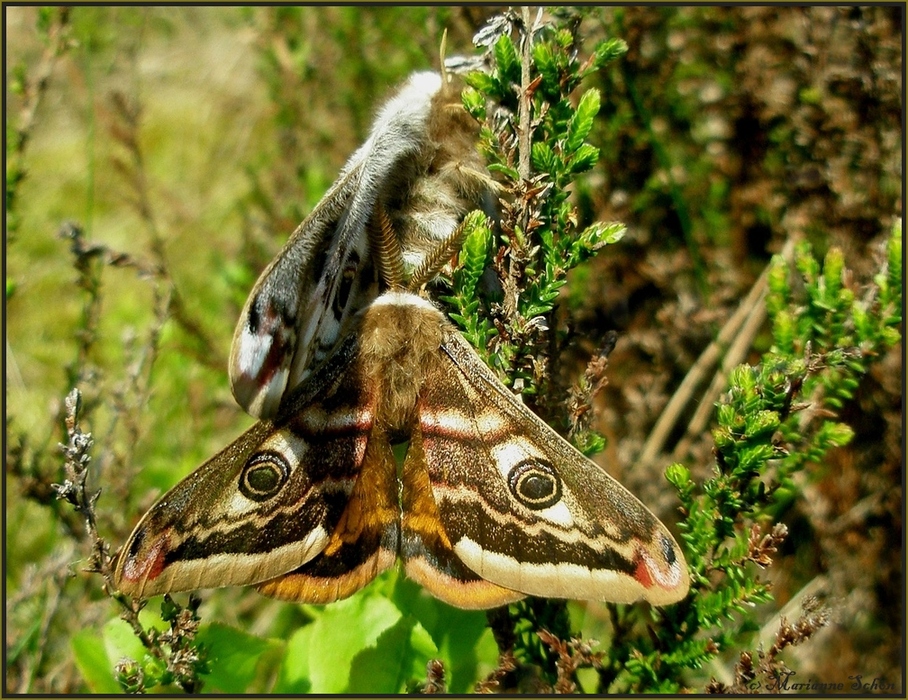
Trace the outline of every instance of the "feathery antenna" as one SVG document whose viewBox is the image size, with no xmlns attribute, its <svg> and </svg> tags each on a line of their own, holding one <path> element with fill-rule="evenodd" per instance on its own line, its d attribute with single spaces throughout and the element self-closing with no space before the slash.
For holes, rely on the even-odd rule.
<svg viewBox="0 0 908 700">
<path fill-rule="evenodd" d="M 404 287 L 407 280 L 403 262 L 403 254 L 400 243 L 389 217 L 380 201 L 375 208 L 374 216 L 370 219 L 369 232 L 369 239 L 373 254 L 373 259 L 382 279 L 389 288 L 400 289 Z"/>
</svg>

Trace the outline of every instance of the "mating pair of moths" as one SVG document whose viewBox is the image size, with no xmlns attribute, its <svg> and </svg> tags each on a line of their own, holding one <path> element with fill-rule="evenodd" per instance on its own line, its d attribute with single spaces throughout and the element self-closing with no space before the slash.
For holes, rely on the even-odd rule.
<svg viewBox="0 0 908 700">
<path fill-rule="evenodd" d="M 167 493 L 142 519 L 118 557 L 114 581 L 121 591 L 138 597 L 199 588 L 254 584 L 261 593 L 287 600 L 322 604 L 350 596 L 401 558 L 406 573 L 439 599 L 461 608 L 486 608 L 510 603 L 527 595 L 661 605 L 678 601 L 688 590 L 688 574 L 681 550 L 663 524 L 628 491 L 561 438 L 504 387 L 440 311 L 418 292 L 452 253 L 463 217 L 489 196 L 475 145 L 474 126 L 450 87 L 435 73 L 416 73 L 381 110 L 368 140 L 348 161 L 334 185 L 261 276 L 247 302 L 235 334 L 230 361 L 231 385 L 239 404 L 262 420 Z M 409 442 L 402 467 L 395 461 L 392 444 Z"/>
</svg>

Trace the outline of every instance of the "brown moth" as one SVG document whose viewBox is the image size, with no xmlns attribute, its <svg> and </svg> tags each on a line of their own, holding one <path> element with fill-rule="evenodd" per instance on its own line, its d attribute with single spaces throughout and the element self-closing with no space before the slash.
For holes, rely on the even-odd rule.
<svg viewBox="0 0 908 700">
<path fill-rule="evenodd" d="M 397 237 L 405 270 L 411 272 L 424 263 L 426 254 L 437 249 L 440 242 L 448 240 L 468 210 L 490 206 L 489 179 L 475 146 L 478 128 L 459 103 L 459 95 L 447 77 L 428 71 L 413 74 L 377 114 L 368 139 L 351 157 L 328 192 L 290 237 L 286 245 L 261 275 L 248 298 L 235 331 L 229 365 L 231 388 L 238 403 L 249 413 L 260 418 L 274 417 L 286 396 L 319 365 L 349 331 L 354 315 L 378 296 L 380 289 L 369 251 L 368 228 L 376 226 L 375 211 L 384 212 Z"/>
<path fill-rule="evenodd" d="M 265 595 L 298 602 L 325 603 L 348 597 L 401 558 L 406 574 L 443 601 L 462 608 L 487 608 L 512 602 L 526 595 L 662 605 L 679 601 L 688 591 L 688 572 L 681 550 L 665 526 L 627 490 L 548 427 L 504 387 L 442 313 L 416 291 L 435 271 L 423 269 L 402 286 L 402 261 L 376 260 L 391 288 L 353 316 L 347 333 L 320 367 L 292 392 L 274 419 L 262 421 L 172 489 L 142 519 L 119 555 L 114 578 L 119 590 L 137 597 L 198 588 L 253 584 Z M 373 249 L 389 256 L 397 241 L 379 240 Z M 400 469 L 391 445 L 409 443 Z M 380 238 L 394 237 L 388 226 L 381 226 Z"/>
</svg>

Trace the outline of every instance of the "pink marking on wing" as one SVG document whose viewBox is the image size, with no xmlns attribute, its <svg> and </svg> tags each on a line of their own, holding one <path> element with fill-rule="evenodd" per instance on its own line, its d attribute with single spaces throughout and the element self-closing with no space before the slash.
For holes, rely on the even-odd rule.
<svg viewBox="0 0 908 700">
<path fill-rule="evenodd" d="M 668 591 L 674 588 L 681 582 L 682 570 L 680 564 L 676 562 L 665 567 L 658 562 L 642 545 L 638 551 L 637 564 L 634 576 L 644 587 L 649 588 L 656 584 Z"/>
<path fill-rule="evenodd" d="M 165 532 L 157 538 L 152 546 L 140 557 L 128 557 L 123 566 L 123 577 L 127 580 L 135 582 L 145 580 L 153 580 L 161 574 L 164 568 L 164 560 L 165 552 L 168 548 L 169 533 Z"/>
<path fill-rule="evenodd" d="M 652 587 L 654 582 L 651 569 L 652 563 L 646 552 L 643 549 L 638 551 L 637 563 L 634 575 L 634 578 L 640 582 L 644 587 L 648 589 Z"/>
</svg>

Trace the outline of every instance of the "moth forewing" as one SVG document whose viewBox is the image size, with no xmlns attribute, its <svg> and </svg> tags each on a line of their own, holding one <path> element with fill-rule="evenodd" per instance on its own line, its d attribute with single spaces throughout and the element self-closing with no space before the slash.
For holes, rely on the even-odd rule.
<svg viewBox="0 0 908 700">
<path fill-rule="evenodd" d="M 426 465 L 443 527 L 457 557 L 480 577 L 505 588 L 539 596 L 627 602 L 645 600 L 658 606 L 680 600 L 690 587 L 684 555 L 665 526 L 627 490 L 579 452 L 530 411 L 504 387 L 451 325 L 446 322 L 439 366 L 427 373 L 418 408 Z"/>
<path fill-rule="evenodd" d="M 273 421 L 260 421 L 165 494 L 140 521 L 116 558 L 114 581 L 120 591 L 138 597 L 192 589 L 257 584 L 297 568 L 326 549 L 355 489 L 371 417 L 358 409 L 361 395 L 356 386 L 337 390 L 354 356 L 355 338 L 349 337 L 334 352 L 331 363 L 293 394 L 288 410 Z M 322 404 L 330 396 L 330 407 Z"/>
<path fill-rule="evenodd" d="M 306 376 L 310 367 L 320 361 L 349 330 L 348 325 L 354 314 L 376 296 L 378 289 L 371 268 L 366 237 L 350 230 L 353 220 L 344 216 L 361 175 L 361 167 L 355 164 L 327 193 L 312 212 L 294 232 L 280 253 L 261 274 L 246 302 L 234 334 L 228 367 L 232 392 L 238 403 L 252 415 L 263 418 L 276 416 L 284 396 Z"/>
<path fill-rule="evenodd" d="M 230 379 L 235 398 L 246 411 L 260 418 L 274 417 L 287 396 L 325 358 L 349 330 L 353 316 L 375 298 L 379 291 L 369 252 L 369 227 L 377 209 L 385 212 L 399 240 L 406 271 L 411 272 L 454 231 L 467 212 L 480 206 L 490 207 L 489 180 L 475 147 L 477 128 L 457 100 L 457 92 L 436 73 L 422 72 L 414 74 L 378 113 L 367 141 L 351 156 L 334 185 L 259 278 L 240 317 L 231 350 Z"/>
</svg>

